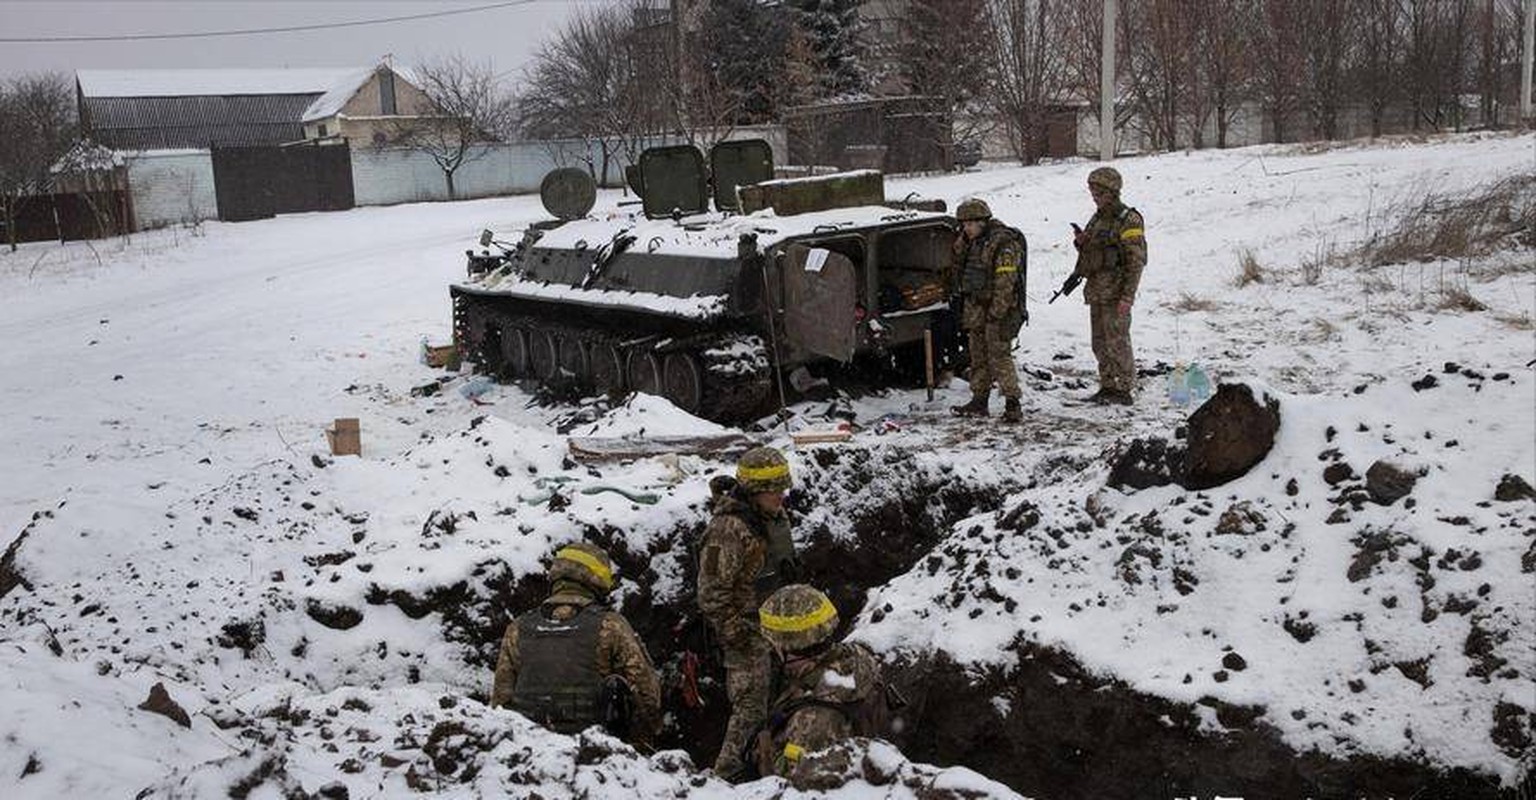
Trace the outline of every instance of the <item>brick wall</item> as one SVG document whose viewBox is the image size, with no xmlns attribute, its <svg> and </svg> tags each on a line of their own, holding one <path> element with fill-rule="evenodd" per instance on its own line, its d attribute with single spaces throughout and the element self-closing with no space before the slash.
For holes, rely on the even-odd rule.
<svg viewBox="0 0 1536 800">
<path fill-rule="evenodd" d="M 218 215 L 211 156 L 208 150 L 179 150 L 175 151 L 149 151 L 125 155 L 135 221 L 140 230 L 206 219 L 216 219 Z"/>
</svg>

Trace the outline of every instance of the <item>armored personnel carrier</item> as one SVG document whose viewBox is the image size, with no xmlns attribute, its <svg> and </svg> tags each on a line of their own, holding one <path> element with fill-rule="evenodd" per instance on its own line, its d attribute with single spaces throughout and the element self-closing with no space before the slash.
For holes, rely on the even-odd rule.
<svg viewBox="0 0 1536 800">
<path fill-rule="evenodd" d="M 886 203 L 882 175 L 872 170 L 774 181 L 771 150 L 765 141 L 721 142 L 705 156 L 691 144 L 648 149 L 627 175 L 642 199 L 637 209 L 591 217 L 596 188 L 580 169 L 557 170 L 546 177 L 541 195 L 555 220 L 536 224 L 514 245 L 494 243 L 487 231 L 479 254 L 469 251 L 469 279 L 452 286 L 456 344 L 469 360 L 502 377 L 582 390 L 657 393 L 689 412 L 719 421 L 747 420 L 763 413 L 797 371 L 905 350 L 919 352 L 934 315 L 948 311 L 941 287 L 957 222 L 943 213 L 942 202 Z"/>
</svg>

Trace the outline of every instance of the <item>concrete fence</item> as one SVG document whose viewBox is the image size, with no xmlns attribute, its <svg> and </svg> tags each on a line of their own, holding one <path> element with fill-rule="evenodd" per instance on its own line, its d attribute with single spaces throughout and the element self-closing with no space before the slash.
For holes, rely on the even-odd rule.
<svg viewBox="0 0 1536 800">
<path fill-rule="evenodd" d="M 146 229 L 219 218 L 211 151 L 204 149 L 129 152 L 124 157 L 137 228 Z M 562 166 L 602 171 L 603 156 L 599 145 L 574 139 L 496 144 L 477 148 L 455 173 L 455 200 L 536 192 L 547 172 Z M 447 200 L 449 196 L 443 172 L 429 155 L 418 151 L 361 147 L 350 150 L 355 205 L 380 205 Z M 761 138 L 769 142 L 777 164 L 784 164 L 788 151 L 784 129 L 777 126 L 735 128 L 724 137 L 733 140 Z M 620 147 L 612 147 L 606 175 L 598 180 L 603 186 L 621 186 L 628 160 Z M 676 144 L 679 140 L 674 137 L 659 137 L 648 145 Z"/>
</svg>

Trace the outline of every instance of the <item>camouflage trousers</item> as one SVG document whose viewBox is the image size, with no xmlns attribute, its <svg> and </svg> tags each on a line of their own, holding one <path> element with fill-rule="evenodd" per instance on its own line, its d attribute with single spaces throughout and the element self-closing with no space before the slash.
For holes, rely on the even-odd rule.
<svg viewBox="0 0 1536 800">
<path fill-rule="evenodd" d="M 770 654 L 767 642 L 759 636 L 754 636 L 746 646 L 725 646 L 723 659 L 726 675 L 726 685 L 731 713 L 721 748 L 714 765 L 714 771 L 719 776 L 728 777 L 740 771 L 743 765 L 741 756 L 750 736 L 754 734 L 766 717 L 770 690 Z"/>
<path fill-rule="evenodd" d="M 1092 349 L 1098 363 L 1100 389 L 1131 394 L 1135 386 L 1135 365 L 1130 335 L 1131 313 L 1120 314 L 1117 303 L 1095 303 L 1089 305 L 1090 313 Z"/>
<path fill-rule="evenodd" d="M 1021 323 L 1016 313 L 1006 315 L 1001 321 L 988 319 L 988 306 L 979 303 L 967 302 L 963 312 L 963 326 L 967 332 L 970 355 L 969 384 L 972 394 L 977 396 L 989 393 L 994 382 L 999 386 L 1003 395 L 1008 398 L 1019 398 L 1021 394 L 1016 368 L 1011 352 L 1013 340 L 1017 336 Z"/>
</svg>

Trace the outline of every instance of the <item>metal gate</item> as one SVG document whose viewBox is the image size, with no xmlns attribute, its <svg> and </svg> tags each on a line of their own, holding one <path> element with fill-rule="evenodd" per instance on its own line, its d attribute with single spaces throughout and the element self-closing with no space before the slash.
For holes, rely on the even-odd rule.
<svg viewBox="0 0 1536 800">
<path fill-rule="evenodd" d="M 267 218 L 283 213 L 342 210 L 355 207 L 349 146 L 343 143 L 322 145 L 213 147 L 211 154 L 219 219 L 226 221 L 242 221 Z"/>
</svg>

